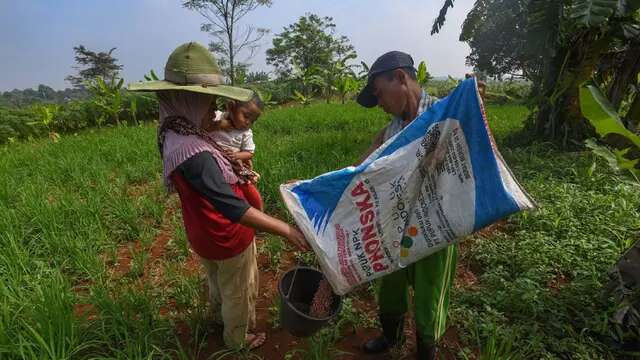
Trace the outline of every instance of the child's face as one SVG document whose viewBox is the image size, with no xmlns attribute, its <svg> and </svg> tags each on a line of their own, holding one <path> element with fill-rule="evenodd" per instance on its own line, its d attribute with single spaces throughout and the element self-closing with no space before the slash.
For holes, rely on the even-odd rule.
<svg viewBox="0 0 640 360">
<path fill-rule="evenodd" d="M 261 110 L 252 102 L 241 105 L 236 104 L 238 103 L 230 103 L 229 110 L 231 120 L 233 127 L 240 130 L 244 130 L 249 129 L 258 118 L 261 114 Z"/>
</svg>

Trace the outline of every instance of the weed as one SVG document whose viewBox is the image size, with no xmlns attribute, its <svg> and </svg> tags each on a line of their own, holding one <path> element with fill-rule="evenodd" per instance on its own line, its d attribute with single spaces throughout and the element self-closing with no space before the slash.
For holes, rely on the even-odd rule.
<svg viewBox="0 0 640 360">
<path fill-rule="evenodd" d="M 325 327 L 310 337 L 306 341 L 306 350 L 297 349 L 289 353 L 291 358 L 297 354 L 302 354 L 302 360 L 332 360 L 340 356 L 350 354 L 336 349 L 336 343 L 341 337 L 341 332 L 343 321 L 339 319 L 339 321 L 330 325 Z"/>
<path fill-rule="evenodd" d="M 281 264 L 282 258 L 285 252 L 289 250 L 289 248 L 283 239 L 279 237 L 273 236 L 266 236 L 263 240 L 262 244 L 260 248 L 260 252 L 266 254 L 268 258 L 269 264 L 269 269 L 273 271 L 278 272 Z"/>
<path fill-rule="evenodd" d="M 352 298 L 348 296 L 344 296 L 342 300 L 342 308 L 339 315 L 339 318 L 345 325 L 350 324 L 353 332 L 354 332 L 359 328 L 371 328 L 376 327 L 377 323 L 376 319 L 369 316 L 366 312 L 360 311 L 354 307 Z"/>
<path fill-rule="evenodd" d="M 280 321 L 281 305 L 281 301 L 279 298 L 275 298 L 271 305 L 268 309 L 269 315 L 269 320 L 268 320 L 270 324 L 273 329 L 278 329 L 281 325 Z"/>
<path fill-rule="evenodd" d="M 134 246 L 129 246 L 129 250 L 131 255 L 131 267 L 128 275 L 133 278 L 137 278 L 142 276 L 144 274 L 144 270 L 146 262 L 150 254 L 144 249 L 136 250 L 132 247 Z"/>
<path fill-rule="evenodd" d="M 312 267 L 319 268 L 319 264 L 316 256 L 314 252 L 310 251 L 303 252 L 301 251 L 298 251 L 294 252 L 294 257 L 296 261 L 296 263 L 300 265 Z"/>
</svg>

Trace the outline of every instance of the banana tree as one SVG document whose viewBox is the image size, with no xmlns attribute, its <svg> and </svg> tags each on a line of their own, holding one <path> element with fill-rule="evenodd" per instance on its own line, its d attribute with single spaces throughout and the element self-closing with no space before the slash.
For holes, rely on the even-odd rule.
<svg viewBox="0 0 640 360">
<path fill-rule="evenodd" d="M 298 91 L 294 89 L 292 99 L 300 103 L 301 105 L 306 106 L 310 104 L 311 98 L 306 96 Z"/>
<path fill-rule="evenodd" d="M 355 73 L 353 69 L 354 65 L 350 64 L 349 62 L 357 58 L 356 52 L 350 52 L 345 54 L 340 55 L 325 68 L 321 69 L 321 73 L 324 80 L 324 95 L 328 104 L 334 92 L 334 91 L 339 91 L 337 84 L 349 87 L 351 85 L 348 78 L 355 77 Z M 344 98 L 345 91 L 340 93 L 342 98 Z"/>
<path fill-rule="evenodd" d="M 425 61 L 421 61 L 417 69 L 417 73 L 416 74 L 417 80 L 421 87 L 425 88 L 428 84 L 428 82 L 433 78 L 427 70 L 427 67 Z"/>
<path fill-rule="evenodd" d="M 619 110 L 623 107 L 630 109 L 625 117 L 630 120 L 640 115 L 640 104 L 630 96 L 630 89 L 638 84 L 636 79 L 640 66 L 640 0 L 530 0 L 526 1 L 514 1 L 513 31 L 520 34 L 517 38 L 520 47 L 509 54 L 494 53 L 496 63 L 517 64 L 522 68 L 523 75 L 533 82 L 533 90 L 535 109 L 532 124 L 538 135 L 547 139 L 560 140 L 565 144 L 575 141 L 579 142 L 593 133 L 591 126 L 585 121 L 580 108 L 579 95 L 581 84 L 593 78 L 604 88 L 615 108 Z M 485 10 L 502 0 L 478 0 L 465 21 L 468 31 L 486 15 Z M 445 0 L 439 15 L 432 28 L 432 34 L 438 32 L 444 23 L 447 10 L 454 6 L 454 0 Z M 463 28 L 463 37 L 471 34 Z M 627 106 L 631 101 L 633 106 Z"/>
<path fill-rule="evenodd" d="M 93 105 L 98 109 L 97 121 L 99 126 L 109 117 L 115 125 L 120 125 L 119 115 L 122 110 L 123 99 L 122 98 L 122 90 L 124 79 L 119 79 L 115 78 L 111 81 L 107 83 L 102 77 L 97 77 L 95 80 L 87 82 L 86 86 L 89 92 L 92 96 L 90 100 Z"/>
<path fill-rule="evenodd" d="M 36 121 L 29 122 L 29 125 L 35 126 L 33 125 L 41 126 L 47 129 L 49 137 L 52 142 L 56 142 L 60 139 L 60 135 L 54 131 L 55 117 L 62 107 L 56 104 L 45 104 L 41 105 L 38 105 L 33 108 L 36 117 Z"/>
<path fill-rule="evenodd" d="M 348 94 L 356 91 L 359 89 L 359 85 L 358 81 L 354 76 L 350 75 L 346 75 L 336 79 L 334 83 L 334 87 L 340 95 L 342 105 L 345 104 L 345 100 Z"/>
<path fill-rule="evenodd" d="M 321 74 L 321 69 L 315 66 L 311 66 L 305 69 L 304 69 L 296 64 L 294 64 L 292 74 L 290 81 L 301 86 L 301 94 L 306 98 L 310 99 L 313 95 L 314 89 L 323 89 L 325 85 L 324 77 Z"/>
<path fill-rule="evenodd" d="M 535 127 L 539 134 L 554 139 L 561 139 L 565 145 L 570 140 L 581 140 L 591 134 L 591 127 L 584 120 L 579 101 L 581 85 L 595 76 L 602 61 L 609 53 L 624 51 L 637 41 L 637 32 L 640 28 L 640 23 L 635 17 L 640 5 L 640 0 L 577 0 L 561 2 L 554 0 L 532 0 L 530 4 L 529 27 L 528 32 L 534 45 L 533 51 L 539 51 L 541 55 L 541 64 L 543 76 L 542 83 L 538 85 L 538 109 Z M 633 71 L 637 72 L 640 67 L 639 63 Z"/>
<path fill-rule="evenodd" d="M 614 107 L 595 83 L 590 81 L 583 84 L 580 89 L 580 107 L 583 115 L 594 128 L 596 132 L 607 146 L 603 146 L 591 139 L 587 141 L 586 145 L 594 151 L 594 153 L 606 159 L 614 169 L 628 171 L 636 180 L 640 182 L 640 137 L 627 129 L 624 125 L 619 115 Z"/>
</svg>

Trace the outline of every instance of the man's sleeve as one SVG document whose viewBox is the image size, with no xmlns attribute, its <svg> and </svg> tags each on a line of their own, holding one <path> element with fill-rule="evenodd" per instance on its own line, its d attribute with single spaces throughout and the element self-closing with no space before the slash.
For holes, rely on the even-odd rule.
<svg viewBox="0 0 640 360">
<path fill-rule="evenodd" d="M 232 222 L 238 222 L 249 208 L 249 204 L 236 196 L 229 184 L 225 182 L 220 169 L 216 161 L 209 152 L 202 152 L 193 156 L 178 166 L 177 171 L 180 171 L 186 181 L 198 192 L 208 200 L 215 209 Z"/>
</svg>

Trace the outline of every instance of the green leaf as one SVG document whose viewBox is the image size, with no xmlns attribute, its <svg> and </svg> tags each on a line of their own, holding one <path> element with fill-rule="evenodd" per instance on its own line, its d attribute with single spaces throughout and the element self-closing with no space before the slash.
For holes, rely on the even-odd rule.
<svg viewBox="0 0 640 360">
<path fill-rule="evenodd" d="M 595 139 L 587 139 L 585 142 L 585 146 L 590 149 L 591 149 L 593 153 L 606 161 L 611 168 L 615 171 L 620 171 L 621 169 L 618 164 L 618 161 L 615 155 L 610 149 L 603 145 L 598 144 Z"/>
<path fill-rule="evenodd" d="M 613 148 L 610 152 L 616 157 L 617 167 L 628 170 L 636 179 L 640 179 L 640 137 L 627 129 L 622 122 L 619 115 L 614 108 L 601 91 L 593 82 L 585 82 L 580 89 L 580 105 L 583 116 L 588 120 L 605 142 Z M 603 156 L 602 151 L 598 155 Z"/>
<path fill-rule="evenodd" d="M 569 17 L 580 27 L 599 27 L 608 21 L 617 9 L 618 5 L 618 0 L 576 0 L 569 10 Z"/>
<path fill-rule="evenodd" d="M 626 17 L 631 16 L 637 11 L 640 9 L 640 0 L 619 0 L 618 3 L 617 11 L 616 12 L 616 16 L 622 17 Z"/>
<path fill-rule="evenodd" d="M 426 78 L 427 72 L 426 63 L 423 61 L 421 61 L 418 67 L 416 76 L 417 76 L 418 83 L 422 84 L 423 83 L 424 83 Z"/>
<path fill-rule="evenodd" d="M 628 40 L 634 42 L 640 42 L 640 24 L 636 24 L 628 22 L 621 22 L 615 30 L 615 35 L 621 39 Z"/>
<path fill-rule="evenodd" d="M 453 8 L 454 4 L 454 0 L 445 0 L 443 5 L 440 11 L 438 16 L 434 21 L 431 31 L 431 35 L 433 35 L 439 32 L 443 26 L 446 20 L 446 16 L 449 8 Z"/>
</svg>

